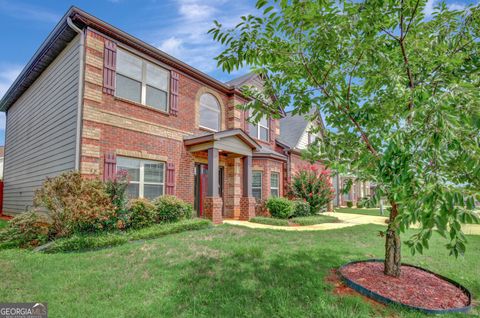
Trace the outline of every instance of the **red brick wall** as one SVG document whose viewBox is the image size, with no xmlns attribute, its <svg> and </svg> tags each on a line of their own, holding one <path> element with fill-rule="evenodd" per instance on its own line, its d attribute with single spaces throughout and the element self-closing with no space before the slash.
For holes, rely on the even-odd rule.
<svg viewBox="0 0 480 318">
<path fill-rule="evenodd" d="M 86 42 L 86 56 L 84 101 L 81 152 L 81 170 L 84 176 L 93 178 L 103 176 L 104 157 L 105 153 L 115 153 L 119 156 L 135 157 L 145 159 L 175 163 L 176 195 L 187 202 L 194 203 L 194 162 L 206 162 L 206 156 L 201 154 L 194 156 L 187 151 L 183 143 L 183 137 L 204 132 L 198 126 L 198 115 L 199 97 L 206 91 L 216 96 L 222 106 L 222 129 L 245 128 L 245 114 L 235 106 L 246 101 L 239 96 L 235 95 L 229 96 L 203 84 L 183 73 L 179 75 L 179 98 L 178 115 L 176 116 L 103 93 L 103 60 L 104 40 L 102 36 L 92 31 L 88 31 Z M 233 217 L 240 217 L 240 201 L 242 194 L 242 164 L 240 159 L 228 159 L 221 157 L 220 165 L 225 167 L 224 201 L 226 216 Z M 264 195 L 268 198 L 270 191 L 270 170 L 274 169 L 280 172 L 280 193 L 283 194 L 283 163 L 273 160 L 254 160 L 254 165 L 257 164 L 264 169 Z M 271 128 L 278 134 L 278 120 Z M 274 140 L 262 145 L 274 148 Z"/>
<path fill-rule="evenodd" d="M 253 159 L 253 165 L 252 171 L 262 171 L 262 200 L 269 199 L 271 191 L 270 184 L 270 180 L 271 172 L 279 172 L 279 192 L 280 196 L 284 196 L 284 168 L 285 162 L 271 159 Z"/>
</svg>

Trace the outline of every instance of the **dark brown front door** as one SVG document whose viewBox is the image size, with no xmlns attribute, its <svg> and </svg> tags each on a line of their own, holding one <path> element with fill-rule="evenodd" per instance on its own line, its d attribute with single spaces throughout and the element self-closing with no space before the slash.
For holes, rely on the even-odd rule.
<svg viewBox="0 0 480 318">
<path fill-rule="evenodd" d="M 197 212 L 198 217 L 204 217 L 204 207 L 203 209 L 204 200 L 207 194 L 208 180 L 208 165 L 204 164 L 195 164 L 195 180 L 194 188 L 195 186 L 194 192 L 195 198 L 194 203 L 194 207 Z M 223 167 L 219 167 L 219 196 L 223 198 L 223 188 L 224 172 Z M 224 209 L 222 209 L 222 216 L 224 213 Z"/>
</svg>

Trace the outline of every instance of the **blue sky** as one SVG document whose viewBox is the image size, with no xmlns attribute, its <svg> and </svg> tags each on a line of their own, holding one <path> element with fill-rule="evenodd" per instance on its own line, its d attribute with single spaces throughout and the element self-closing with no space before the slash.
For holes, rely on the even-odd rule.
<svg viewBox="0 0 480 318">
<path fill-rule="evenodd" d="M 232 26 L 239 22 L 240 16 L 255 12 L 254 0 L 108 0 L 82 1 L 73 0 L 69 2 L 49 0 L 35 1 L 9 0 L 0 0 L 0 41 L 3 45 L 0 51 L 0 97 L 2 97 L 21 70 L 70 6 L 74 5 L 125 31 L 153 45 L 216 78 L 225 81 L 245 73 L 245 69 L 229 75 L 218 70 L 213 59 L 221 50 L 221 46 L 216 43 L 206 33 L 212 26 L 212 21 L 216 19 L 226 26 Z M 0 145 L 4 144 L 5 126 L 5 114 L 0 112 Z M 434 5 L 439 0 L 428 0 L 425 10 L 427 16 L 433 12 Z M 464 7 L 466 2 L 449 0 L 449 7 L 458 9 Z"/>
</svg>

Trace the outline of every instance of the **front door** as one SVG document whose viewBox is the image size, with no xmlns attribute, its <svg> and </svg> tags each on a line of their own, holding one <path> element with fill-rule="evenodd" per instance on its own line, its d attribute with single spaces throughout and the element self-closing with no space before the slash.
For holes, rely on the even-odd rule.
<svg viewBox="0 0 480 318">
<path fill-rule="evenodd" d="M 197 213 L 198 218 L 204 216 L 203 206 L 204 200 L 207 194 L 208 182 L 208 165 L 199 163 L 195 165 L 194 195 L 194 207 Z M 224 175 L 224 171 L 223 167 L 219 167 L 219 187 L 218 191 L 219 195 L 223 200 L 224 186 L 223 188 Z M 222 208 L 222 216 L 224 213 L 224 208 Z"/>
</svg>

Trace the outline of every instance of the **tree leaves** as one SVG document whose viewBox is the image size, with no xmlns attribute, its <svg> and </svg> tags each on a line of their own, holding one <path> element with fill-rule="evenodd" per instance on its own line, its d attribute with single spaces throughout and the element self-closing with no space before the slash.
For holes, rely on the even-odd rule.
<svg viewBox="0 0 480 318">
<path fill-rule="evenodd" d="M 244 92 L 251 100 L 245 107 L 255 119 L 263 115 L 275 116 L 277 109 L 292 105 L 294 114 L 309 116 L 312 108 L 322 114 L 328 128 L 321 143 L 316 143 L 303 153 L 310 160 L 322 160 L 329 167 L 341 172 L 352 171 L 359 177 L 376 183 L 377 189 L 370 201 L 377 203 L 382 196 L 398 204 L 398 229 L 403 232 L 413 224 L 420 225 L 419 233 L 407 241 L 412 252 L 421 253 L 428 247 L 428 240 L 435 230 L 449 241 L 447 247 L 453 255 L 462 255 L 465 251 L 465 241 L 460 223 L 478 222 L 478 216 L 473 211 L 480 192 L 480 52 L 480 5 L 472 5 L 464 10 L 450 11 L 444 4 L 440 4 L 431 18 L 425 19 L 422 13 L 426 2 L 413 0 L 397 1 L 362 1 L 344 2 L 340 5 L 335 0 L 313 1 L 276 1 L 258 0 L 256 6 L 259 10 L 257 15 L 244 16 L 236 27 L 226 30 L 218 21 L 209 32 L 217 41 L 225 45 L 225 50 L 216 58 L 220 67 L 229 72 L 247 65 L 264 76 L 267 95 L 246 88 Z M 276 96 L 274 100 L 266 102 L 265 96 Z"/>
</svg>

